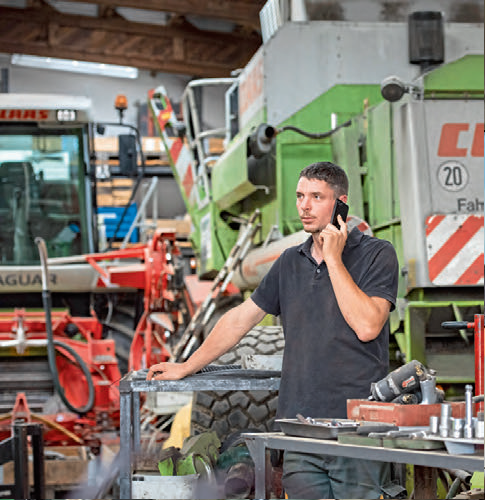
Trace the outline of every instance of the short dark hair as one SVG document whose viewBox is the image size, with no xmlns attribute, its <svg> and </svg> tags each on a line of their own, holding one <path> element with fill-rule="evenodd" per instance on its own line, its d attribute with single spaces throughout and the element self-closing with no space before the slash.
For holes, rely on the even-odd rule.
<svg viewBox="0 0 485 500">
<path fill-rule="evenodd" d="M 305 167 L 300 173 L 299 178 L 304 177 L 310 179 L 315 179 L 324 181 L 328 183 L 334 192 L 337 198 L 343 195 L 348 195 L 348 179 L 346 173 L 341 167 L 330 162 L 316 162 Z"/>
</svg>

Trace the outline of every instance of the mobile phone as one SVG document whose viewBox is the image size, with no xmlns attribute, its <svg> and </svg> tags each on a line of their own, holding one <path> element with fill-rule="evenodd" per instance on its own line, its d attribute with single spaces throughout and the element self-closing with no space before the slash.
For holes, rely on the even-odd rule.
<svg viewBox="0 0 485 500">
<path fill-rule="evenodd" d="M 339 229 L 340 229 L 340 224 L 338 223 L 337 216 L 339 215 L 341 216 L 343 221 L 345 222 L 346 221 L 349 209 L 349 206 L 345 203 L 339 199 L 336 199 L 334 206 L 331 220 L 331 224 L 332 224 Z"/>
</svg>

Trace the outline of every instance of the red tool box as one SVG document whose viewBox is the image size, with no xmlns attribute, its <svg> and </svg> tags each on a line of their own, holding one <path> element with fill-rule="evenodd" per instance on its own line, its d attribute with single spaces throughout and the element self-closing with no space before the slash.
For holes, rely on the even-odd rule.
<svg viewBox="0 0 485 500">
<path fill-rule="evenodd" d="M 347 401 L 347 417 L 354 420 L 384 422 L 391 423 L 400 426 L 425 426 L 429 425 L 429 420 L 431 416 L 441 416 L 441 404 L 411 404 L 407 405 L 395 403 L 374 401 L 370 401 L 359 399 L 351 399 Z M 451 402 L 452 417 L 457 418 L 465 418 L 465 402 Z"/>
</svg>

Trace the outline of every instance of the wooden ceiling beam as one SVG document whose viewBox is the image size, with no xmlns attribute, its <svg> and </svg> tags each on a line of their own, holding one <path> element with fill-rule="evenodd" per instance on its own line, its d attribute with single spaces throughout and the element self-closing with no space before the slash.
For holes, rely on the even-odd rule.
<svg viewBox="0 0 485 500">
<path fill-rule="evenodd" d="M 265 0 L 203 0 L 144 0 L 141 2 L 138 0 L 93 0 L 90 2 L 105 7 L 123 7 L 162 12 L 167 12 L 179 15 L 188 15 L 188 14 L 232 22 L 247 26 L 259 31 L 259 12 L 264 5 Z M 86 0 L 69 0 L 75 2 L 86 2 Z"/>
<path fill-rule="evenodd" d="M 168 72 L 200 77 L 215 77 L 228 76 L 233 70 L 244 66 L 260 46 L 259 36 L 247 36 L 204 32 L 184 23 L 174 27 L 167 28 L 145 24 L 132 23 L 116 18 L 102 19 L 53 13 L 50 7 L 42 7 L 27 9 L 14 9 L 0 7 L 0 52 L 11 53 L 20 53 L 50 57 L 64 58 L 103 63 L 128 65 L 155 72 Z"/>
<path fill-rule="evenodd" d="M 236 32 L 228 33 L 200 30 L 185 22 L 182 28 L 174 27 L 167 27 L 142 23 L 130 22 L 121 18 L 99 18 L 77 15 L 63 14 L 53 10 L 48 6 L 40 8 L 17 9 L 5 7 L 0 7 L 0 20 L 15 23 L 48 24 L 52 22 L 59 25 L 90 29 L 103 29 L 108 31 L 167 37 L 183 36 L 184 38 L 202 42 L 219 41 L 225 43 L 240 42 L 241 40 L 260 41 L 259 35 Z"/>
<path fill-rule="evenodd" d="M 151 24 L 130 22 L 120 18 L 100 18 L 68 14 L 64 14 L 54 11 L 49 7 L 21 9 L 15 9 L 7 7 L 0 7 L 0 21 L 6 21 L 10 23 L 26 23 L 38 25 L 53 23 L 63 26 L 69 26 L 87 29 L 95 29 L 132 34 L 147 35 L 173 38 L 180 35 L 184 38 L 207 43 L 212 41 L 226 43 L 239 43 L 243 40 L 260 43 L 259 35 L 236 32 L 230 33 L 223 33 L 216 31 L 206 31 L 198 29 L 188 23 L 184 23 L 183 27 L 167 27 Z"/>
</svg>

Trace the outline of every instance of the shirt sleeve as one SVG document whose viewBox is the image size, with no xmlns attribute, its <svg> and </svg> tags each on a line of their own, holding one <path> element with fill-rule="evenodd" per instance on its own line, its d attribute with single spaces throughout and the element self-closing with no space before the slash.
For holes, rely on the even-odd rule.
<svg viewBox="0 0 485 500">
<path fill-rule="evenodd" d="M 391 304 L 391 311 L 395 309 L 398 286 L 399 266 L 397 256 L 394 247 L 388 242 L 383 242 L 385 243 L 375 255 L 371 262 L 367 271 L 363 276 L 359 288 L 366 293 L 369 297 L 375 296 L 387 299 Z"/>
<path fill-rule="evenodd" d="M 251 298 L 255 303 L 259 307 L 267 313 L 276 316 L 280 315 L 279 280 L 281 263 L 283 256 L 282 254 L 274 263 L 268 272 L 263 278 L 256 290 L 251 294 Z"/>
</svg>

